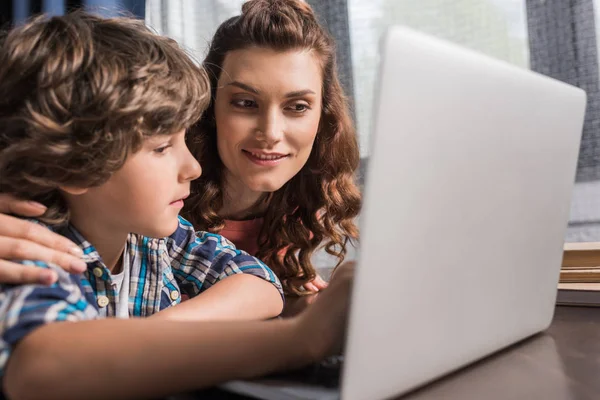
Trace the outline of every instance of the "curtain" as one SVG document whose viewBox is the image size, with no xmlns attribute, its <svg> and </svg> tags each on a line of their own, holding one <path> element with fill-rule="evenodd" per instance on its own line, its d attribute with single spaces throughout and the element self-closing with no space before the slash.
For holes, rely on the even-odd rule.
<svg viewBox="0 0 600 400">
<path fill-rule="evenodd" d="M 600 241 L 600 98 L 599 85 L 600 73 L 598 63 L 597 35 L 593 0 L 527 0 L 527 9 L 531 66 L 533 70 L 579 87 L 586 91 L 588 100 L 574 191 L 572 197 L 570 220 L 565 240 L 569 242 L 592 241 Z"/>
<path fill-rule="evenodd" d="M 600 102 L 598 57 L 593 0 L 528 0 L 527 5 L 531 66 L 533 70 L 584 89 L 588 97 L 588 102 L 578 165 L 577 181 L 590 181 L 600 179 Z"/>
<path fill-rule="evenodd" d="M 241 7 L 245 0 L 147 0 L 146 23 L 161 33 L 173 38 L 188 49 L 197 60 L 202 60 L 206 53 L 208 43 L 220 23 L 229 18 L 241 12 Z M 354 96 L 348 8 L 346 0 L 307 0 L 320 20 L 327 28 L 336 40 L 338 68 L 342 85 L 351 103 Z"/>
<path fill-rule="evenodd" d="M 334 38 L 336 43 L 338 70 L 341 82 L 345 92 L 349 99 L 354 111 L 353 99 L 354 95 L 350 34 L 349 17 L 347 0 L 307 0 L 318 16 L 322 24 L 327 28 Z"/>
<path fill-rule="evenodd" d="M 6 29 L 11 25 L 21 23 L 31 16 L 36 14 L 45 13 L 51 15 L 61 15 L 70 10 L 82 7 L 86 7 L 93 11 L 97 11 L 106 16 L 115 15 L 121 15 L 125 12 L 133 15 L 139 18 L 144 18 L 145 14 L 145 0 L 4 0 L 0 2 L 0 23 L 2 27 Z"/>
</svg>

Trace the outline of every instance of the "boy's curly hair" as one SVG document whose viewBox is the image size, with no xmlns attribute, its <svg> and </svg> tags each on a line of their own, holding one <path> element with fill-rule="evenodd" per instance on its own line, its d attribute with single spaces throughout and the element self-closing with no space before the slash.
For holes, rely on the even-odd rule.
<svg viewBox="0 0 600 400">
<path fill-rule="evenodd" d="M 128 155 L 139 150 L 144 137 L 163 134 L 171 134 L 187 128 L 197 120 L 208 105 L 210 92 L 207 74 L 172 40 L 155 34 L 140 21 L 129 18 L 102 18 L 79 10 L 69 15 L 49 18 L 42 15 L 0 37 L 0 191 L 40 202 L 49 208 L 41 219 L 46 223 L 59 224 L 68 220 L 68 208 L 58 189 L 63 186 L 90 187 L 100 185 L 122 166 Z"/>
</svg>

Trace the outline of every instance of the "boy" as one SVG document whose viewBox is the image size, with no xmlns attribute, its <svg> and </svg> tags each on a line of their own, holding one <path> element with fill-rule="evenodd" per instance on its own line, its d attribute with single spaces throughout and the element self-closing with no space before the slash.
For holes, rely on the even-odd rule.
<svg viewBox="0 0 600 400">
<path fill-rule="evenodd" d="M 265 264 L 237 250 L 219 235 L 197 233 L 178 215 L 193 179 L 201 174 L 200 166 L 185 146 L 185 131 L 206 108 L 209 92 L 207 77 L 171 40 L 153 34 L 141 22 L 127 19 L 103 19 L 79 11 L 63 17 L 39 18 L 10 32 L 0 44 L 0 192 L 44 203 L 47 210 L 39 222 L 80 245 L 87 265 L 83 275 L 69 274 L 54 265 L 42 265 L 58 274 L 58 282 L 49 287 L 38 285 L 0 286 L 0 368 L 4 392 L 10 397 L 56 399 L 154 397 L 213 384 L 226 379 L 258 375 L 284 367 L 299 365 L 325 356 L 341 333 L 346 309 L 333 298 L 347 294 L 346 278 L 309 313 L 292 320 L 232 322 L 237 319 L 264 319 L 279 315 L 283 305 L 281 284 Z M 182 294 L 192 298 L 180 304 Z"/>
</svg>

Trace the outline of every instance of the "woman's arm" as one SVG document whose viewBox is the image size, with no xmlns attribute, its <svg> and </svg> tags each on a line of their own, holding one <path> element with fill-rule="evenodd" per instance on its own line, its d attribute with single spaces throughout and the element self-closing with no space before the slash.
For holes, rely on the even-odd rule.
<svg viewBox="0 0 600 400">
<path fill-rule="evenodd" d="M 335 352 L 342 344 L 347 315 L 352 269 L 350 264 L 345 274 L 340 274 L 308 310 L 296 317 L 286 320 L 231 322 L 186 322 L 151 319 L 118 320 L 112 319 L 67 323 L 52 323 L 37 329 L 22 339 L 10 357 L 3 381 L 5 393 L 11 398 L 44 399 L 88 399 L 153 398 L 213 385 L 227 380 L 259 376 L 281 369 L 297 367 L 320 359 Z"/>
<path fill-rule="evenodd" d="M 78 257 L 83 253 L 76 245 L 67 239 L 33 223 L 13 217 L 6 214 L 13 214 L 28 217 L 35 217 L 44 213 L 45 207 L 38 203 L 20 200 L 5 194 L 0 194 L 0 283 L 19 284 L 31 283 L 52 284 L 58 279 L 55 272 L 45 269 L 15 263 L 8 261 L 14 259 L 31 259 L 55 264 L 69 272 L 80 273 L 86 269 L 86 264 Z"/>
</svg>

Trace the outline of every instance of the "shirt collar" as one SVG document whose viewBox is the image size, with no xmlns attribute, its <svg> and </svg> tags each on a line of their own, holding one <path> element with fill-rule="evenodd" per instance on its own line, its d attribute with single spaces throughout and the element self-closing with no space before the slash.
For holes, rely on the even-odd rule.
<svg viewBox="0 0 600 400">
<path fill-rule="evenodd" d="M 92 264 L 98 262 L 102 263 L 101 257 L 98 252 L 92 244 L 84 238 L 82 234 L 73 226 L 70 224 L 68 224 L 56 230 L 52 229 L 57 233 L 69 239 L 75 243 L 83 252 L 83 256 L 81 258 L 88 264 Z"/>
</svg>

